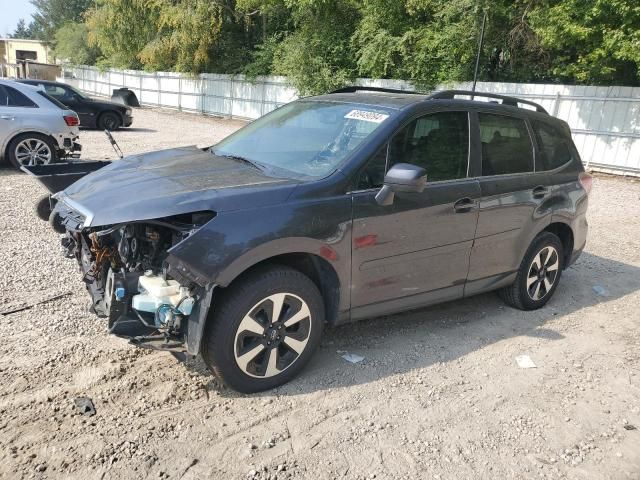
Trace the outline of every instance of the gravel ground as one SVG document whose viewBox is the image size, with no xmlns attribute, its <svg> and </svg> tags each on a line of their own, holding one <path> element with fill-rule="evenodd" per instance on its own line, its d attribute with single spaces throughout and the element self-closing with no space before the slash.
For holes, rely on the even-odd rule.
<svg viewBox="0 0 640 480">
<path fill-rule="evenodd" d="M 45 190 L 34 180 L 10 170 L 0 171 L 0 312 L 35 303 L 57 293 L 65 297 L 0 317 L 0 478 L 131 479 L 147 478 L 392 479 L 527 478 L 612 479 L 640 478 L 640 182 L 610 177 L 597 177 L 590 204 L 590 235 L 587 249 L 579 262 L 564 273 L 558 291 L 545 309 L 527 313 L 505 307 L 493 293 L 396 316 L 373 319 L 327 331 L 320 349 L 301 376 L 286 386 L 262 394 L 240 395 L 221 387 L 198 359 L 180 363 L 171 354 L 143 351 L 107 335 L 104 323 L 86 312 L 88 301 L 74 261 L 61 258 L 57 235 L 33 215 L 33 203 Z M 165 112 L 135 110 L 135 128 L 116 133 L 125 154 L 187 144 L 207 145 L 236 129 L 241 123 Z M 114 158 L 100 132 L 81 132 L 85 158 Z M 91 397 L 97 411 L 96 416 L 80 416 L 72 401 L 79 396 Z M 521 354 L 529 355 L 538 368 L 520 369 L 514 359 Z M 346 351 L 363 355 L 366 360 L 354 366 L 340 357 Z"/>
</svg>

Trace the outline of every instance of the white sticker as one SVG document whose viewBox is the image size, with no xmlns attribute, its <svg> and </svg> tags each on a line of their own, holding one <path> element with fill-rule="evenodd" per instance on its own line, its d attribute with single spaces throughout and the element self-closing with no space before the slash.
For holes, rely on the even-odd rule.
<svg viewBox="0 0 640 480">
<path fill-rule="evenodd" d="M 343 117 L 345 118 L 359 120 L 375 123 L 381 123 L 389 117 L 389 115 L 376 112 L 367 111 L 361 110 L 352 110 Z"/>
</svg>

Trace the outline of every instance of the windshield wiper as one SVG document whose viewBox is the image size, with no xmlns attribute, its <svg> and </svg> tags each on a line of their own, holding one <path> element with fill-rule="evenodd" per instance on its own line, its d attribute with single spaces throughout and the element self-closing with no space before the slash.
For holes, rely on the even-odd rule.
<svg viewBox="0 0 640 480">
<path fill-rule="evenodd" d="M 242 156 L 230 154 L 223 154 L 217 153 L 211 148 L 210 152 L 217 156 L 222 157 L 233 159 L 252 166 L 263 172 L 268 169 L 266 166 L 260 163 Z"/>
</svg>

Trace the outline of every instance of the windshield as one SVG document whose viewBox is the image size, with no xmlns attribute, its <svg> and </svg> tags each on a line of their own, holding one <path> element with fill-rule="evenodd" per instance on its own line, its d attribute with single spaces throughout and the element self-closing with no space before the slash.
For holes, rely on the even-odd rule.
<svg viewBox="0 0 640 480">
<path fill-rule="evenodd" d="M 315 101 L 297 101 L 284 106 L 257 120 L 228 137 L 212 148 L 214 154 L 224 156 L 238 157 L 267 168 L 271 167 L 275 170 L 292 172 L 296 176 L 320 178 L 329 174 L 357 147 L 379 127 L 390 115 L 391 111 L 380 107 Z"/>
<path fill-rule="evenodd" d="M 90 99 L 86 95 L 82 93 L 78 90 L 73 87 L 66 85 L 66 87 L 81 98 L 86 99 Z"/>
</svg>

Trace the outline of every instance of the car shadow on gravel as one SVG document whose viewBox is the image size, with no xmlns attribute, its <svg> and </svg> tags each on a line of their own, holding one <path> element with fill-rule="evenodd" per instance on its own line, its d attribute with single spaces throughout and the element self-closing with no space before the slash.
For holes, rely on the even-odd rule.
<svg viewBox="0 0 640 480">
<path fill-rule="evenodd" d="M 549 303 L 541 310 L 525 312 L 508 307 L 494 293 L 484 294 L 457 301 L 400 314 L 361 321 L 326 330 L 320 347 L 305 370 L 295 379 L 282 387 L 253 395 L 266 397 L 297 395 L 373 382 L 385 377 L 402 374 L 439 363 L 448 363 L 498 341 L 521 336 L 535 337 L 544 341 L 561 341 L 564 337 L 560 332 L 544 326 L 548 321 L 577 312 L 591 306 L 612 301 L 640 290 L 640 268 L 613 260 L 590 254 L 585 252 L 576 264 L 563 272 L 560 285 Z M 222 396 L 236 397 L 241 394 L 223 388 L 212 378 L 208 389 L 219 391 Z M 353 365 L 340 357 L 346 352 L 355 353 L 365 358 L 362 362 Z M 202 374 L 205 370 L 202 360 L 184 364 Z M 506 363 L 513 362 L 513 358 L 505 358 Z"/>
</svg>

